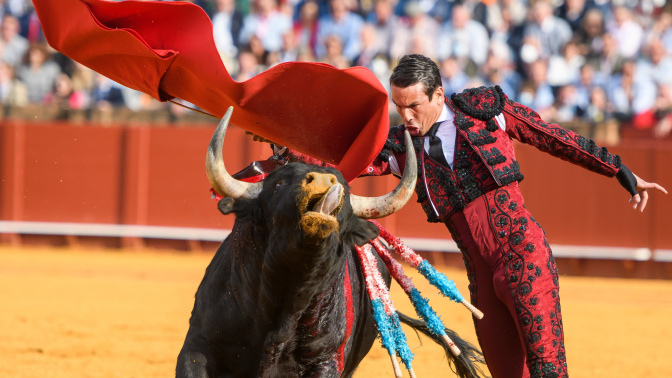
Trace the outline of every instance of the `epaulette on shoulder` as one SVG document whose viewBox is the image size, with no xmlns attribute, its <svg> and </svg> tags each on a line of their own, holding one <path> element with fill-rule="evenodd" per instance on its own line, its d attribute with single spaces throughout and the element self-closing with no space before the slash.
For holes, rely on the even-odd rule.
<svg viewBox="0 0 672 378">
<path fill-rule="evenodd" d="M 467 89 L 459 94 L 452 94 L 451 99 L 456 106 L 462 111 L 472 117 L 484 121 L 488 121 L 488 131 L 494 131 L 497 127 L 492 119 L 503 111 L 505 105 L 506 97 L 499 86 L 491 87 L 483 87 Z"/>
</svg>

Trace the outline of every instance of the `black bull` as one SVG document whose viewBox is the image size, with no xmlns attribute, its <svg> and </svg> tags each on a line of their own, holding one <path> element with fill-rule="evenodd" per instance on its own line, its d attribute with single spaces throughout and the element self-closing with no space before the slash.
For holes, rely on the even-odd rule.
<svg viewBox="0 0 672 378">
<path fill-rule="evenodd" d="M 225 214 L 235 213 L 236 217 L 232 232 L 222 244 L 213 258 L 197 291 L 189 329 L 177 362 L 176 373 L 177 377 L 346 377 L 351 375 L 374 343 L 377 333 L 362 271 L 354 246 L 364 244 L 378 235 L 377 226 L 357 216 L 362 211 L 353 211 L 347 183 L 336 169 L 293 163 L 275 170 L 253 190 L 236 198 L 226 197 L 218 203 L 219 210 Z M 458 359 L 447 353 L 461 376 L 473 376 L 475 371 L 471 361 L 477 352 L 451 331 L 446 330 L 463 351 Z M 402 321 L 427 334 L 424 324 L 399 314 Z M 389 287 L 391 276 L 379 259 L 379 267 Z M 234 190 L 221 189 L 228 193 Z"/>
</svg>

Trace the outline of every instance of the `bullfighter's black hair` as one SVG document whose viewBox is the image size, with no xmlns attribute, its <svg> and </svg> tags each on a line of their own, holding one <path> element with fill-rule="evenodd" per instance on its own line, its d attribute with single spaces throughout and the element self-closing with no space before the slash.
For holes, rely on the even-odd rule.
<svg viewBox="0 0 672 378">
<path fill-rule="evenodd" d="M 431 101 L 436 89 L 442 85 L 441 75 L 437 64 L 428 57 L 418 54 L 409 54 L 400 58 L 390 77 L 390 84 L 400 88 L 406 88 L 421 82 L 424 86 L 424 92 Z"/>
</svg>

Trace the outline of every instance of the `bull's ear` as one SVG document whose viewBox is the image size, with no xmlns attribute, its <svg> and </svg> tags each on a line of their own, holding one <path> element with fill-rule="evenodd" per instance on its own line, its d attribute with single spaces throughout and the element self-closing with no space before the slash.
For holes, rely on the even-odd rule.
<svg viewBox="0 0 672 378">
<path fill-rule="evenodd" d="M 354 227 L 351 229 L 350 236 L 355 244 L 360 246 L 365 244 L 372 239 L 378 236 L 379 230 L 377 226 L 368 220 L 356 218 L 356 222 L 353 222 Z"/>
<path fill-rule="evenodd" d="M 235 214 L 236 222 L 251 222 L 257 226 L 263 223 L 262 212 L 257 199 L 250 200 L 250 199 L 239 198 L 235 199 L 230 197 L 222 198 L 218 203 L 218 208 L 223 215 Z"/>
<path fill-rule="evenodd" d="M 229 213 L 233 212 L 236 201 L 234 198 L 228 197 L 226 197 L 221 199 L 218 203 L 218 207 L 219 211 L 226 215 L 231 214 Z"/>
</svg>

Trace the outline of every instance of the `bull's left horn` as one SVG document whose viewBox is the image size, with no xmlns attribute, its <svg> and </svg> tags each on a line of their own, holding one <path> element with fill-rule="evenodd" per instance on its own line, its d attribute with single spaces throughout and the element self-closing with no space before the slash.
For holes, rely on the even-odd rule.
<svg viewBox="0 0 672 378">
<path fill-rule="evenodd" d="M 417 165 L 415 152 L 411 138 L 408 131 L 404 131 L 406 147 L 406 160 L 404 172 L 401 181 L 393 191 L 383 196 L 377 197 L 360 197 L 351 193 L 350 198 L 354 214 L 361 218 L 370 219 L 381 218 L 392 214 L 402 208 L 411 197 L 415 188 L 417 176 Z"/>
<path fill-rule="evenodd" d="M 223 144 L 224 138 L 233 109 L 233 107 L 229 107 L 219 124 L 211 139 L 206 156 L 206 173 L 211 184 L 214 190 L 221 195 L 227 197 L 252 199 L 257 198 L 262 189 L 263 182 L 249 183 L 237 180 L 228 174 L 223 161 Z"/>
</svg>

